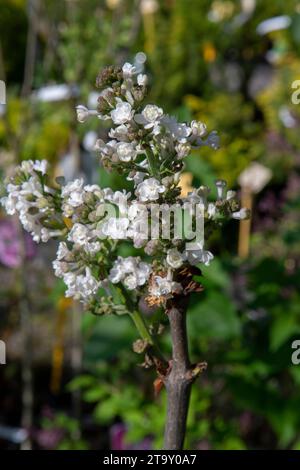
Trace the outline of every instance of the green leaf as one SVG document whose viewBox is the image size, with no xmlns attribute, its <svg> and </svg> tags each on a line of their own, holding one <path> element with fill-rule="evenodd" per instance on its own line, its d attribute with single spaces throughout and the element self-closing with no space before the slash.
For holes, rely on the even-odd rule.
<svg viewBox="0 0 300 470">
<path fill-rule="evenodd" d="M 189 308 L 188 314 L 190 319 L 190 335 L 195 338 L 202 337 L 226 340 L 233 338 L 239 335 L 241 330 L 241 326 L 240 321 L 233 303 L 229 300 L 227 295 L 224 295 L 220 292 L 215 291 L 210 292 L 209 296 L 198 302 Z"/>
<path fill-rule="evenodd" d="M 274 319 L 270 328 L 270 345 L 271 351 L 276 351 L 280 347 L 288 340 L 292 337 L 300 333 L 300 328 L 299 319 L 296 315 L 296 312 L 293 310 L 288 311 L 281 308 L 277 314 L 275 319 Z"/>
<path fill-rule="evenodd" d="M 95 383 L 95 379 L 93 376 L 89 375 L 85 374 L 87 375 L 81 375 L 75 378 L 67 385 L 67 389 L 70 391 L 75 391 L 79 389 L 87 388 L 91 386 Z"/>
<path fill-rule="evenodd" d="M 107 393 L 107 392 L 106 388 L 102 388 L 100 384 L 96 387 L 94 387 L 86 391 L 83 395 L 83 397 L 84 401 L 89 402 L 95 402 L 101 400 Z"/>
</svg>

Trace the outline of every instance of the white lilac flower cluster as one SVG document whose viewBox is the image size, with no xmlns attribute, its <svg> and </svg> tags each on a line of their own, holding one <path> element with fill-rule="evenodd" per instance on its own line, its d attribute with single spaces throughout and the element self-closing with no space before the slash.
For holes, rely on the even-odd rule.
<svg viewBox="0 0 300 470">
<path fill-rule="evenodd" d="M 78 179 L 66 184 L 59 178 L 53 186 L 49 184 L 46 161 L 27 161 L 22 163 L 8 183 L 6 189 L 7 194 L 1 201 L 8 214 L 18 214 L 24 229 L 31 233 L 35 241 L 46 241 L 52 237 L 61 239 L 56 259 L 53 263 L 55 274 L 64 280 L 67 287 L 66 295 L 82 301 L 86 304 L 98 302 L 101 288 L 107 292 L 118 287 L 130 290 L 132 298 L 137 302 L 139 296 L 146 295 L 158 304 L 183 291 L 183 286 L 178 280 L 182 271 L 197 269 L 192 267 L 200 263 L 208 265 L 213 258 L 213 254 L 205 248 L 206 241 L 185 239 L 165 238 L 162 233 L 169 222 L 161 211 L 153 215 L 152 206 L 163 207 L 175 204 L 183 210 L 199 206 L 205 223 L 205 234 L 219 228 L 223 221 L 230 219 L 243 219 L 249 216 L 248 211 L 240 208 L 233 191 L 227 191 L 226 183 L 220 179 L 216 183 L 217 200 L 212 201 L 209 188 L 203 186 L 190 192 L 186 197 L 181 197 L 180 177 L 185 165 L 184 160 L 193 149 L 206 145 L 216 149 L 219 142 L 215 130 L 209 133 L 202 122 L 182 123 L 165 113 L 162 108 L 154 104 L 143 104 L 147 91 L 147 76 L 139 73 L 133 65 L 127 63 L 122 67 L 107 67 L 97 76 L 96 85 L 101 89 L 97 110 L 90 110 L 82 105 L 77 106 L 78 121 L 83 123 L 92 116 L 112 122 L 107 141 L 100 139 L 96 142 L 96 149 L 100 155 L 100 162 L 109 171 L 115 169 L 134 184 L 132 192 L 103 189 L 96 185 L 85 185 L 83 179 Z M 117 251 L 118 244 L 124 240 L 131 242 L 134 248 L 142 249 L 151 260 L 146 263 L 139 257 L 120 258 Z M 149 230 L 149 214 L 152 222 L 161 226 L 155 238 Z M 170 234 L 174 233 L 174 219 L 169 228 Z M 111 306 L 113 296 L 108 293 Z M 195 215 L 193 222 L 198 221 Z"/>
<path fill-rule="evenodd" d="M 70 218 L 74 221 L 81 220 L 84 214 L 92 212 L 92 209 L 99 206 L 99 204 L 104 204 L 107 195 L 113 191 L 106 189 L 102 189 L 97 185 L 84 185 L 84 180 L 81 178 L 62 186 L 61 196 L 62 198 L 62 211 L 64 216 Z"/>
<path fill-rule="evenodd" d="M 109 188 L 102 189 L 97 185 L 84 185 L 83 179 L 78 179 L 62 187 L 61 195 L 62 197 L 62 211 L 64 216 L 70 219 L 71 223 L 71 228 L 66 239 L 81 247 L 86 253 L 95 254 L 101 250 L 102 246 L 100 240 L 108 237 L 114 240 L 121 240 L 127 238 L 127 230 L 129 222 L 125 216 L 128 212 L 127 207 L 130 193 L 118 191 L 114 192 Z M 114 213 L 118 212 L 118 217 L 106 217 L 107 209 L 111 209 Z"/>
<path fill-rule="evenodd" d="M 132 257 L 132 256 L 125 258 L 119 256 L 115 262 L 109 274 L 109 280 L 114 284 L 121 282 L 124 284 L 127 289 L 132 290 L 144 285 L 147 281 L 150 275 L 151 271 L 151 266 L 146 263 L 141 261 L 140 257 Z"/>
<path fill-rule="evenodd" d="M 89 109 L 81 105 L 77 107 L 78 121 L 83 122 L 91 116 L 96 114 L 99 119 L 112 121 L 113 125 L 108 134 L 110 139 L 107 143 L 100 139 L 96 142 L 96 148 L 99 152 L 102 163 L 108 170 L 115 166 L 126 168 L 131 172 L 131 176 L 137 187 L 141 182 L 141 174 L 146 186 L 137 191 L 143 194 L 143 200 L 158 200 L 157 194 L 165 192 L 161 186 L 161 179 L 173 169 L 175 173 L 183 167 L 182 159 L 189 155 L 192 149 L 207 145 L 215 149 L 219 147 L 219 140 L 215 131 L 208 133 L 204 123 L 193 120 L 190 124 L 178 122 L 175 118 L 164 113 L 163 109 L 154 104 L 143 105 L 143 101 L 146 95 L 147 76 L 138 73 L 134 66 L 126 62 L 122 68 L 114 67 L 107 67 L 99 75 L 96 82 L 97 86 L 102 90 L 98 100 L 99 104 L 98 111 Z M 161 188 L 156 191 L 155 186 Z M 156 199 L 151 199 L 152 195 Z"/>
<path fill-rule="evenodd" d="M 92 274 L 91 268 L 87 264 L 87 260 L 82 254 L 80 247 L 80 243 L 69 249 L 66 242 L 60 242 L 57 252 L 57 257 L 55 261 L 53 261 L 53 266 L 55 275 L 63 279 L 67 287 L 66 294 L 65 292 L 66 297 L 73 297 L 74 299 L 87 301 L 96 294 L 101 285 L 101 281 L 97 280 Z M 71 233 L 75 225 L 70 232 Z"/>
<path fill-rule="evenodd" d="M 56 213 L 53 197 L 54 191 L 45 184 L 45 176 L 47 169 L 47 160 L 38 161 L 26 160 L 17 168 L 15 173 L 6 186 L 7 195 L 0 200 L 8 214 L 13 215 L 17 213 L 24 229 L 32 234 L 33 240 L 37 242 L 41 241 L 46 242 L 52 237 L 56 237 L 62 234 L 61 228 L 61 224 L 52 223 L 51 219 Z"/>
</svg>

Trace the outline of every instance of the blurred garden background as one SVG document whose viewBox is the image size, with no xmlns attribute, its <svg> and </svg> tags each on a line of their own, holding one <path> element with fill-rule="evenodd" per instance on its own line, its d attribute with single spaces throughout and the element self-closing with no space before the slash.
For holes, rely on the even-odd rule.
<svg viewBox="0 0 300 470">
<path fill-rule="evenodd" d="M 150 73 L 150 102 L 155 102 L 182 120 L 199 119 L 220 133 L 221 147 L 217 152 L 204 148 L 189 157 L 182 182 L 183 192 L 201 184 L 213 185 L 216 178 L 226 179 L 253 211 L 251 223 L 228 224 L 223 234 L 211 240 L 216 259 L 203 272 L 204 291 L 193 298 L 187 313 L 192 358 L 208 361 L 208 368 L 193 388 L 189 415 L 186 449 L 300 449 L 300 367 L 291 363 L 292 341 L 300 338 L 300 132 L 300 106 L 292 102 L 293 82 L 300 79 L 300 2 L 295 0 L 49 0 L 0 0 L 0 79 L 6 83 L 6 104 L 0 105 L 0 169 L 2 181 L 22 159 L 45 159 L 52 161 L 56 176 L 63 174 L 67 181 L 82 175 L 86 181 L 117 189 L 125 187 L 122 175 L 108 174 L 101 169 L 93 150 L 96 139 L 107 131 L 103 125 L 94 121 L 78 126 L 74 107 L 80 103 L 96 109 L 95 77 L 104 65 L 131 62 Z M 6 342 L 6 365 L 0 365 L 0 449 L 159 449 L 162 443 L 165 412 L 165 392 L 155 396 L 153 390 L 154 372 L 139 367 L 140 357 L 131 349 L 136 334 L 127 316 L 95 316 L 82 312 L 80 305 L 64 298 L 64 285 L 53 276 L 51 265 L 57 244 L 37 245 L 23 233 L 17 221 L 0 213 L 0 339 Z M 167 318 L 163 348 L 169 347 Z"/>
</svg>

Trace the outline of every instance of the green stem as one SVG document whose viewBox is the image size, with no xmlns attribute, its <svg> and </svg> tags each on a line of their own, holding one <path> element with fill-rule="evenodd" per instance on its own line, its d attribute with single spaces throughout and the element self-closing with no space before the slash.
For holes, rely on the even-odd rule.
<svg viewBox="0 0 300 470">
<path fill-rule="evenodd" d="M 142 314 L 137 310 L 127 292 L 125 288 L 121 285 L 121 290 L 123 294 L 128 310 L 128 314 L 132 319 L 142 339 L 147 341 L 150 345 L 150 349 L 154 352 L 155 356 L 160 359 L 161 363 L 167 364 L 162 354 L 158 345 L 148 329 L 148 327 Z"/>
<path fill-rule="evenodd" d="M 138 311 L 134 311 L 129 313 L 129 314 L 133 321 L 142 339 L 146 340 L 149 344 L 153 346 L 154 342 L 152 337 L 147 327 L 143 317 Z"/>
<path fill-rule="evenodd" d="M 146 154 L 149 165 L 150 170 L 153 176 L 157 177 L 157 170 L 156 165 L 155 158 L 151 151 L 147 151 L 146 149 Z"/>
<path fill-rule="evenodd" d="M 163 355 L 158 345 L 155 340 L 150 333 L 147 326 L 142 314 L 138 311 L 134 310 L 133 312 L 129 314 L 133 321 L 142 339 L 147 341 L 150 346 L 148 352 L 157 360 L 156 367 L 160 366 L 160 372 L 167 370 L 168 364 Z"/>
</svg>

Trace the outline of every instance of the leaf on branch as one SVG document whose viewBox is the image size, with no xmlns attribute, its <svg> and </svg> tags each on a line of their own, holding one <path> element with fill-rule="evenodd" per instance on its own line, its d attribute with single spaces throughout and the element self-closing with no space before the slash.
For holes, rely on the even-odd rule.
<svg viewBox="0 0 300 470">
<path fill-rule="evenodd" d="M 186 375 L 186 378 L 190 380 L 195 380 L 201 373 L 207 369 L 207 363 L 205 362 L 201 362 L 192 366 L 192 369 L 189 370 Z"/>
<path fill-rule="evenodd" d="M 154 391 L 155 398 L 156 396 L 157 398 L 160 392 L 163 387 L 164 383 L 162 379 L 158 377 L 158 378 L 155 379 L 153 383 Z"/>
</svg>

